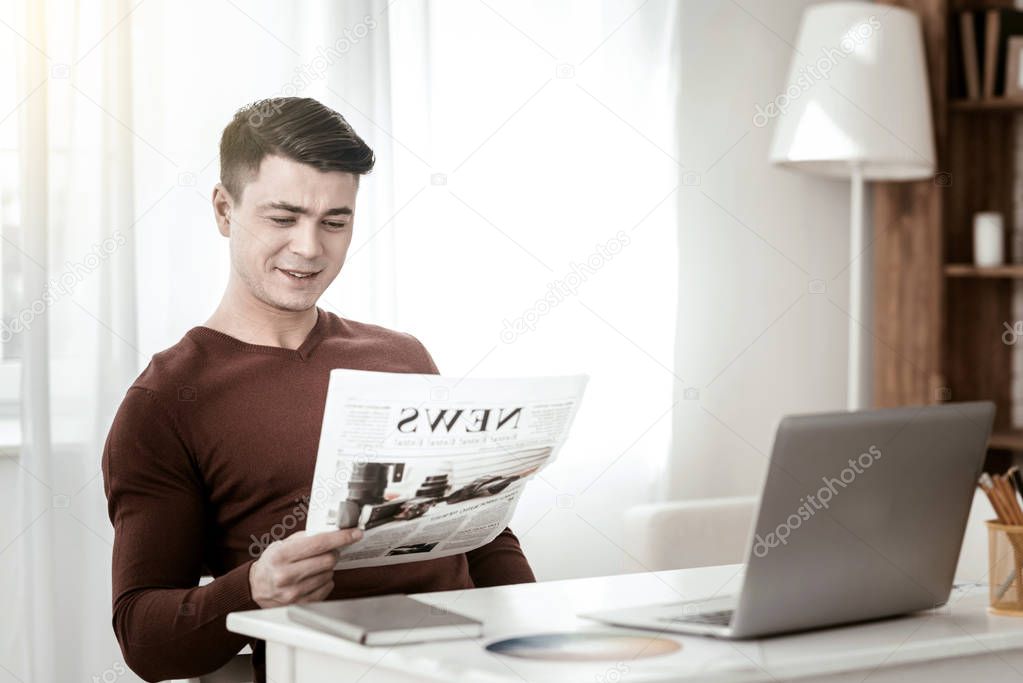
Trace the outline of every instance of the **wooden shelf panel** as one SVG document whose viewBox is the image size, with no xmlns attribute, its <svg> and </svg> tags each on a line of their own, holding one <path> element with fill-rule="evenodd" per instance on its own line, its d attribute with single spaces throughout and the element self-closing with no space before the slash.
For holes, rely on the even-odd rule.
<svg viewBox="0 0 1023 683">
<path fill-rule="evenodd" d="M 989 448 L 997 449 L 1016 450 L 1023 451 L 1023 430 L 1004 430 L 1002 431 L 996 431 L 991 434 L 988 445 Z"/>
<path fill-rule="evenodd" d="M 972 112 L 995 111 L 1002 112 L 1023 111 L 1023 98 L 1013 98 L 999 97 L 997 98 L 971 100 L 965 99 L 953 100 L 948 103 L 950 111 Z"/>
<path fill-rule="evenodd" d="M 955 264 L 946 264 L 943 269 L 947 277 L 997 278 L 1023 278 L 1023 264 L 1009 264 L 998 266 L 982 267 L 967 263 L 959 263 Z"/>
</svg>

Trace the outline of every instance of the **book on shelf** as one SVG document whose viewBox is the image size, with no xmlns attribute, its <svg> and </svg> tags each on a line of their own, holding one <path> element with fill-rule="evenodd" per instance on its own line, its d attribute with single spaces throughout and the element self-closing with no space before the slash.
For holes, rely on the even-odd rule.
<svg viewBox="0 0 1023 683">
<path fill-rule="evenodd" d="M 978 44 L 978 28 L 975 23 L 977 16 L 974 12 L 965 11 L 960 14 L 959 38 L 962 51 L 962 60 L 964 77 L 966 88 L 966 96 L 970 99 L 975 100 L 980 98 L 980 68 L 977 50 Z M 982 27 L 980 27 L 981 41 L 983 36 Z"/>
<path fill-rule="evenodd" d="M 985 45 L 984 82 L 984 97 L 989 98 L 1005 96 L 1008 44 L 1010 37 L 1023 35 L 1023 11 L 1013 9 L 1003 8 L 1001 9 L 989 9 L 986 14 L 986 22 L 984 40 Z"/>
<path fill-rule="evenodd" d="M 1014 37 L 1023 37 L 1023 11 L 1009 8 L 958 12 L 958 20 L 952 22 L 949 28 L 954 47 L 950 53 L 955 63 L 951 72 L 950 97 L 973 100 L 998 98 L 1007 95 L 1007 80 L 1013 73 L 1008 61 L 1009 41 Z"/>
</svg>

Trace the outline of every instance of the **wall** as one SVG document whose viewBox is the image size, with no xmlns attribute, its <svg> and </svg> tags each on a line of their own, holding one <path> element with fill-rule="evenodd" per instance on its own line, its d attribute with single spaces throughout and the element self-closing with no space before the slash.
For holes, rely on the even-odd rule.
<svg viewBox="0 0 1023 683">
<path fill-rule="evenodd" d="M 767 159 L 774 121 L 754 120 L 755 112 L 783 92 L 802 9 L 815 3 L 800 0 L 768 2 L 688 0 L 682 3 L 679 159 L 692 169 L 680 197 L 678 324 L 675 357 L 677 372 L 686 382 L 675 409 L 670 495 L 679 498 L 758 493 L 777 422 L 784 414 L 844 408 L 848 316 L 848 184 L 769 167 Z"/>
</svg>

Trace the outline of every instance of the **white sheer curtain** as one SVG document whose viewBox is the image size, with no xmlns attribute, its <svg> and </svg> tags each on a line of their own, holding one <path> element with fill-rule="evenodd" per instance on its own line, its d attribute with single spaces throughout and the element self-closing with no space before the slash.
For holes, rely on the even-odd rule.
<svg viewBox="0 0 1023 683">
<path fill-rule="evenodd" d="M 21 445 L 15 458 L 3 472 L 17 477 L 18 512 L 0 545 L 1 564 L 14 563 L 19 580 L 10 615 L 2 620 L 4 654 L 19 653 L 2 663 L 11 680 L 58 681 L 100 677 L 124 669 L 110 631 L 109 569 L 112 535 L 106 513 L 98 459 L 113 410 L 138 368 L 135 308 L 129 26 L 116 24 L 131 8 L 127 0 L 109 0 L 79 7 L 71 3 L 43 2 L 7 3 L 5 21 L 17 53 L 16 103 L 1 125 L 12 127 L 18 147 L 17 200 L 4 215 L 5 249 L 16 255 L 17 273 L 4 273 L 4 282 L 19 294 L 15 310 L 5 311 L 7 352 L 16 341 L 21 369 Z"/>
<path fill-rule="evenodd" d="M 518 2 L 490 0 L 310 2 L 306 3 L 107 0 L 101 3 L 1 1 L 10 40 L 16 41 L 23 73 L 0 134 L 17 125 L 20 204 L 3 222 L 25 227 L 1 248 L 20 252 L 20 299 L 28 308 L 48 281 L 71 271 L 74 281 L 19 334 L 23 357 L 22 446 L 18 458 L 0 457 L 0 492 L 18 491 L 18 517 L 0 522 L 0 576 L 23 588 L 15 617 L 0 624 L 0 680 L 129 679 L 110 629 L 110 531 L 98 467 L 105 430 L 123 392 L 152 354 L 176 342 L 188 328 L 204 321 L 218 301 L 228 274 L 227 246 L 213 224 L 208 194 L 218 178 L 217 148 L 221 130 L 239 105 L 275 95 L 313 96 L 340 111 L 378 152 L 377 170 L 363 182 L 350 260 L 320 305 L 341 315 L 412 332 L 426 343 L 444 374 L 481 376 L 587 372 L 592 382 L 569 444 L 559 461 L 530 487 L 513 524 L 541 580 L 619 572 L 628 565 L 620 521 L 626 507 L 663 496 L 675 375 L 672 362 L 676 284 L 676 201 L 684 168 L 675 156 L 675 3 L 668 0 Z"/>
<path fill-rule="evenodd" d="M 568 444 L 556 463 L 529 487 L 512 523 L 540 580 L 617 573 L 634 566 L 624 551 L 622 516 L 628 506 L 661 498 L 669 448 L 673 386 L 681 383 L 673 368 L 676 282 L 676 197 L 684 170 L 675 153 L 675 2 L 501 2 L 468 0 L 429 3 L 425 21 L 414 20 L 423 5 L 395 3 L 390 9 L 393 92 L 404 99 L 392 103 L 397 216 L 384 233 L 393 233 L 397 300 L 394 325 L 417 334 L 431 350 L 442 373 L 493 376 L 586 372 L 592 380 Z M 348 287 L 343 276 L 337 286 L 339 303 L 358 300 L 362 291 Z M 359 269 L 360 253 L 345 267 Z"/>
</svg>

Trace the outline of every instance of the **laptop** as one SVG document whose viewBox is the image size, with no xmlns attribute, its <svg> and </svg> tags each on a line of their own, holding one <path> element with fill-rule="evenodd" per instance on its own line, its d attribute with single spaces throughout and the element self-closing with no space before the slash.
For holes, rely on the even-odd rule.
<svg viewBox="0 0 1023 683">
<path fill-rule="evenodd" d="M 967 402 L 927 406 L 785 417 L 779 424 L 746 556 L 746 569 L 739 595 L 587 613 L 580 616 L 611 625 L 739 639 L 760 637 L 883 618 L 938 607 L 948 601 L 976 485 L 980 476 L 995 412 L 992 402 Z"/>
</svg>

